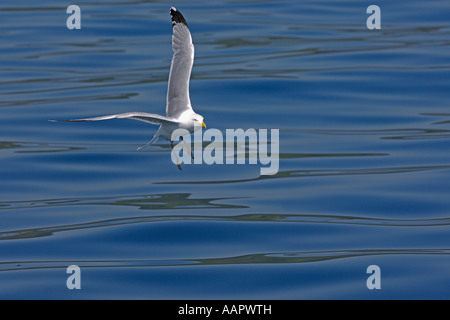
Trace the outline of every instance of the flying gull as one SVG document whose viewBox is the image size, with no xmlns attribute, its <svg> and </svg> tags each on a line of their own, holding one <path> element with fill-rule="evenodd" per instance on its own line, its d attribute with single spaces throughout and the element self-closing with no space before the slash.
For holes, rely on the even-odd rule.
<svg viewBox="0 0 450 320">
<path fill-rule="evenodd" d="M 145 145 L 139 148 L 138 150 L 148 147 L 157 141 L 161 136 L 170 142 L 173 150 L 172 132 L 178 128 L 186 129 L 191 133 L 201 127 L 206 128 L 203 116 L 195 113 L 190 102 L 189 91 L 189 81 L 193 64 L 194 56 L 194 48 L 191 35 L 186 21 L 182 14 L 174 7 L 171 7 L 170 12 L 173 29 L 172 42 L 173 56 L 171 64 L 168 85 L 166 109 L 166 116 L 156 114 L 141 112 L 130 112 L 89 118 L 68 120 L 50 120 L 61 122 L 73 122 L 94 121 L 114 119 L 132 119 L 152 124 L 159 125 L 159 128 L 151 140 Z M 181 167 L 177 159 L 177 166 L 181 171 Z"/>
</svg>

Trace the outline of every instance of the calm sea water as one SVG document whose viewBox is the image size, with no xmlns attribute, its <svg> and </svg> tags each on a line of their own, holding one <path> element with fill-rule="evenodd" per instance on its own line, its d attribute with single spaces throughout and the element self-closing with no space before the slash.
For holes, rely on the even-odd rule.
<svg viewBox="0 0 450 320">
<path fill-rule="evenodd" d="M 0 299 L 30 298 L 97 299 L 101 298 L 180 299 L 446 299 L 450 298 L 450 152 L 450 6 L 447 1 L 183 1 L 76 1 L 81 9 L 81 30 L 66 29 L 68 1 L 2 1 L 0 13 Z M 203 115 L 208 128 L 279 129 L 279 173 L 261 177 L 259 165 L 184 165 L 180 172 L 170 160 L 170 144 L 163 140 L 145 151 L 135 150 L 151 139 L 157 127 L 128 119 L 89 123 L 51 123 L 48 119 L 67 119 L 133 111 L 163 113 L 171 54 L 171 27 L 169 8 L 173 4 L 186 16 L 197 51 L 191 82 L 191 98 L 196 111 Z M 381 7 L 381 30 L 368 30 L 366 8 L 373 3 Z M 81 267 L 81 290 L 69 290 L 66 285 L 68 265 Z M 379 265 L 381 289 L 369 290 L 366 284 L 369 265 Z"/>
</svg>

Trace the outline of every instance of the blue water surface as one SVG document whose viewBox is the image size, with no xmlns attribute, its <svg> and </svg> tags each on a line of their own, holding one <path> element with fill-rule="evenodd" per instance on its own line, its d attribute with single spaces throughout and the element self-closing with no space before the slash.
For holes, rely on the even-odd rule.
<svg viewBox="0 0 450 320">
<path fill-rule="evenodd" d="M 0 10 L 0 299 L 448 299 L 450 295 L 450 152 L 450 4 L 446 1 L 377 1 L 381 11 L 381 29 L 369 30 L 366 25 L 368 1 L 173 1 L 76 1 L 81 10 L 81 30 L 69 30 L 66 25 L 68 1 L 3 1 Z M 132 120 L 56 124 L 50 119 L 71 119 L 134 111 L 164 114 L 168 75 L 172 55 L 169 7 L 174 4 L 187 19 L 197 51 L 190 85 L 191 99 L 196 111 L 204 116 L 208 129 L 279 129 L 279 171 L 273 175 L 261 175 L 262 164 L 184 164 L 181 172 L 171 160 L 169 142 L 161 140 L 145 151 L 135 150 L 150 140 L 158 127 Z M 70 290 L 66 285 L 68 265 L 81 267 L 81 289 Z M 369 265 L 379 265 L 381 289 L 368 289 Z"/>
</svg>

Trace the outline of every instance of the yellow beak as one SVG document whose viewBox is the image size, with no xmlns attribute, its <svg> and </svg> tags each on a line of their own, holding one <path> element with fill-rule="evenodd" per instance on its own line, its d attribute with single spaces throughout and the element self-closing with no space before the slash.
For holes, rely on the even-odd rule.
<svg viewBox="0 0 450 320">
<path fill-rule="evenodd" d="M 203 121 L 201 125 L 203 128 L 206 128 L 206 125 Z"/>
</svg>

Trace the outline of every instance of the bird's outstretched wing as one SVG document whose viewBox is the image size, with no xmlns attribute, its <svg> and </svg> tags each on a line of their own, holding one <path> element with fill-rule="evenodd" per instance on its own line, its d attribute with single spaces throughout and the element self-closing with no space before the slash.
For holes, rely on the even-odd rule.
<svg viewBox="0 0 450 320">
<path fill-rule="evenodd" d="M 175 119 L 163 116 L 157 114 L 153 114 L 141 112 L 129 112 L 125 113 L 109 115 L 96 117 L 80 119 L 66 120 L 49 120 L 55 122 L 75 122 L 92 121 L 96 121 L 114 119 L 131 119 L 141 121 L 152 124 L 159 125 L 166 123 L 175 123 L 178 121 Z"/>
<path fill-rule="evenodd" d="M 166 113 L 168 117 L 178 118 L 179 115 L 188 109 L 192 109 L 189 94 L 189 81 L 194 59 L 194 48 L 190 32 L 186 21 L 181 13 L 175 8 L 171 6 L 170 13 L 173 27 L 172 44 L 172 48 L 174 53 L 171 64 L 168 85 L 167 100 Z"/>
</svg>

